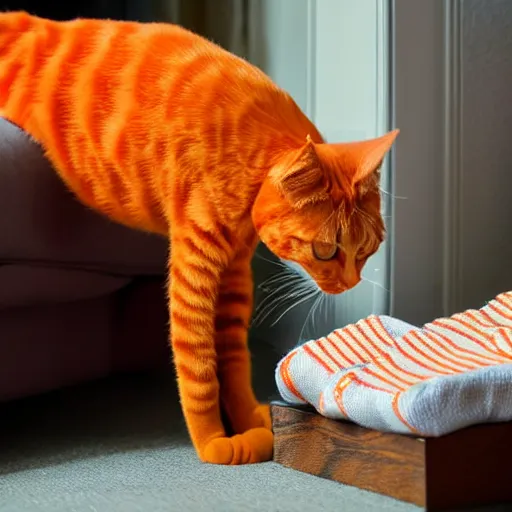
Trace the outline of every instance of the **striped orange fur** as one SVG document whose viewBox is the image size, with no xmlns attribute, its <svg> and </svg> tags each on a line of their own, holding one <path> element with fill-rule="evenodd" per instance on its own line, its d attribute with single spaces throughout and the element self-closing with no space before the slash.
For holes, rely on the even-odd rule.
<svg viewBox="0 0 512 512">
<path fill-rule="evenodd" d="M 378 139 L 348 144 L 328 144 L 287 93 L 280 89 L 260 70 L 197 35 L 171 24 L 79 19 L 65 22 L 46 20 L 22 12 L 0 13 L 0 114 L 19 125 L 41 144 L 63 181 L 82 202 L 123 225 L 169 237 L 171 248 L 169 271 L 171 338 L 183 411 L 194 446 L 201 460 L 216 463 L 236 464 L 269 460 L 273 449 L 268 408 L 259 405 L 252 390 L 247 330 L 252 311 L 251 257 L 260 238 L 277 256 L 300 263 L 326 293 L 339 293 L 357 284 L 364 261 L 379 247 L 384 235 L 378 186 L 378 167 L 397 135 L 396 130 Z M 236 435 L 227 438 L 221 419 L 220 406 L 224 408 Z"/>
</svg>

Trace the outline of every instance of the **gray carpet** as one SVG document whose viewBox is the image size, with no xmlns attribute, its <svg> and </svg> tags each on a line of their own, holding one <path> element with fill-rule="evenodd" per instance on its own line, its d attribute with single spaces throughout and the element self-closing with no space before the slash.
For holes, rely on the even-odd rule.
<svg viewBox="0 0 512 512">
<path fill-rule="evenodd" d="M 189 444 L 179 409 L 174 384 L 171 379 L 158 376 L 141 375 L 107 380 L 1 406 L 0 413 L 0 512 L 177 512 L 302 511 L 383 512 L 387 511 L 408 512 L 421 509 L 380 496 L 283 468 L 273 463 L 239 467 L 224 467 L 200 464 Z"/>
<path fill-rule="evenodd" d="M 219 511 L 322 511 L 410 511 L 419 509 L 395 501 L 280 467 L 273 463 L 239 467 L 223 467 L 200 464 L 189 444 L 180 412 L 173 382 L 163 377 L 142 375 L 108 380 L 10 404 L 0 407 L 0 512 L 100 512 Z"/>
</svg>

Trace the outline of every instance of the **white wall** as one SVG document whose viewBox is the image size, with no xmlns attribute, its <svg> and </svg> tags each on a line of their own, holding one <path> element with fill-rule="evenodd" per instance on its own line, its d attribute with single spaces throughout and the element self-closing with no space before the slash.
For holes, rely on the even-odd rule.
<svg viewBox="0 0 512 512">
<path fill-rule="evenodd" d="M 309 86 L 308 79 L 311 68 L 309 53 L 309 34 L 312 24 L 310 17 L 310 0 L 249 0 L 249 41 L 248 58 L 251 62 L 265 71 L 277 83 L 291 94 L 302 109 L 309 114 Z"/>
</svg>

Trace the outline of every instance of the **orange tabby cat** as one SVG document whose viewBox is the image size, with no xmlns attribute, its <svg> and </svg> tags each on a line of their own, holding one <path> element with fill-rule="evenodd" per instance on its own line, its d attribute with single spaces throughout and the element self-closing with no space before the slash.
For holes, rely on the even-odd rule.
<svg viewBox="0 0 512 512">
<path fill-rule="evenodd" d="M 357 284 L 364 261 L 377 250 L 384 234 L 378 186 L 378 167 L 398 134 L 396 130 L 378 139 L 348 144 L 327 144 L 291 98 L 258 69 L 204 39 L 177 26 L 96 20 L 50 21 L 19 12 L 0 14 L 0 114 L 22 127 L 41 144 L 63 180 L 82 202 L 122 224 L 168 236 L 172 251 L 169 286 L 172 345 L 183 411 L 193 443 L 201 460 L 226 465 L 270 460 L 272 452 L 272 433 L 268 407 L 258 404 L 252 389 L 247 333 L 252 307 L 251 259 L 259 238 L 279 257 L 300 263 L 326 293 L 341 293 Z M 227 438 L 221 418 L 221 405 L 226 412 L 235 435 Z"/>
</svg>

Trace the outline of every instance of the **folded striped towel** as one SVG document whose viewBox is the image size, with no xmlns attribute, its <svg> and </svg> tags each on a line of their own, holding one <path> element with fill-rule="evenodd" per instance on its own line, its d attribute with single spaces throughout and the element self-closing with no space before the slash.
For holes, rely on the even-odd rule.
<svg viewBox="0 0 512 512">
<path fill-rule="evenodd" d="M 371 316 L 356 323 L 334 331 L 326 337 L 310 341 L 294 349 L 279 362 L 276 371 L 276 381 L 283 399 L 290 404 L 310 403 L 320 414 L 335 419 L 349 420 L 366 427 L 384 431 L 425 436 L 440 436 L 476 423 L 508 421 L 512 419 L 512 291 L 501 294 L 478 310 L 468 310 L 448 318 L 438 319 L 419 328 L 388 316 Z"/>
</svg>

